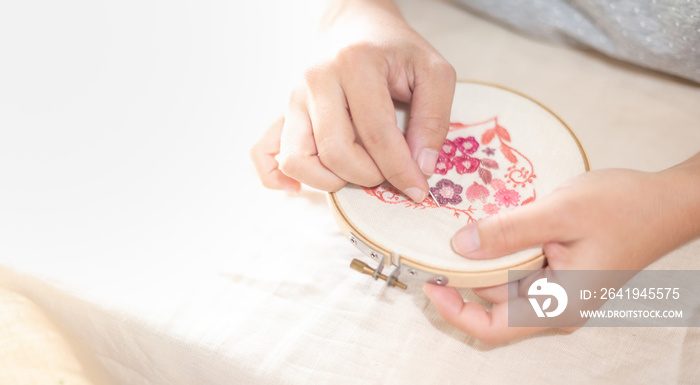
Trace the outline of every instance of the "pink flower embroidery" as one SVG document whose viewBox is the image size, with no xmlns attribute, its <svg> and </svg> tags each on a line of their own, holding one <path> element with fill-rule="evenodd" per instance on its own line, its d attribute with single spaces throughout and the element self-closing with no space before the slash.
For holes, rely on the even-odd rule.
<svg viewBox="0 0 700 385">
<path fill-rule="evenodd" d="M 453 157 L 456 155 L 457 147 L 454 143 L 454 142 L 448 139 L 445 139 L 439 155 L 441 157 L 448 158 L 448 159 Z"/>
<path fill-rule="evenodd" d="M 498 213 L 500 209 L 496 204 L 490 203 L 488 204 L 486 204 L 483 208 L 484 212 L 489 215 L 493 215 Z"/>
<path fill-rule="evenodd" d="M 478 199 L 485 203 L 487 198 L 490 194 L 487 188 L 481 185 L 477 182 L 474 182 L 474 184 L 467 188 L 466 194 L 467 198 L 471 203 Z"/>
<path fill-rule="evenodd" d="M 481 163 L 480 159 L 476 158 L 473 158 L 468 155 L 459 156 L 452 159 L 453 164 L 456 168 L 456 170 L 459 174 L 472 173 L 478 170 Z"/>
<path fill-rule="evenodd" d="M 433 195 L 440 205 L 452 204 L 455 205 L 461 203 L 462 199 L 459 194 L 463 191 L 463 187 L 447 179 L 443 179 L 438 181 L 435 187 L 431 187 L 430 190 Z"/>
<path fill-rule="evenodd" d="M 497 203 L 501 206 L 509 207 L 518 205 L 520 200 L 520 195 L 516 190 L 500 189 L 494 196 Z"/>
<path fill-rule="evenodd" d="M 460 137 L 456 138 L 453 142 L 456 147 L 463 153 L 466 155 L 470 155 L 474 153 L 479 148 L 479 144 L 473 136 L 468 137 Z"/>
<path fill-rule="evenodd" d="M 385 203 L 402 205 L 422 210 L 428 208 L 439 208 L 454 212 L 454 216 L 460 218 L 463 214 L 469 223 L 477 221 L 484 217 L 497 214 L 502 210 L 528 204 L 536 200 L 536 194 L 533 186 L 531 194 L 527 185 L 536 177 L 533 164 L 529 159 L 510 144 L 511 140 L 510 135 L 506 129 L 498 124 L 498 116 L 480 122 L 468 124 L 450 122 L 450 132 L 471 127 L 486 128 L 479 136 L 455 136 L 445 140 L 439 150 L 435 173 L 445 177 L 428 190 L 435 201 L 431 200 L 416 204 L 391 185 L 385 184 L 370 189 L 364 188 L 365 192 Z M 512 164 L 503 164 L 503 157 Z M 495 124 L 491 129 L 485 124 Z M 464 183 L 464 187 L 453 181 Z M 477 130 L 470 130 L 471 134 Z"/>
<path fill-rule="evenodd" d="M 497 179 L 493 179 L 490 184 L 496 191 L 505 189 L 506 187 L 506 183 L 501 180 Z"/>
<path fill-rule="evenodd" d="M 444 175 L 454 167 L 459 174 L 472 173 L 480 168 L 481 160 L 470 156 L 479 148 L 479 144 L 474 137 L 459 137 L 452 140 L 446 139 L 441 148 L 435 170 L 436 173 Z M 457 156 L 457 149 L 463 154 Z"/>
<path fill-rule="evenodd" d="M 454 165 L 452 161 L 448 158 L 440 156 L 436 164 L 435 173 L 443 175 L 447 174 L 448 171 L 453 168 Z"/>
</svg>

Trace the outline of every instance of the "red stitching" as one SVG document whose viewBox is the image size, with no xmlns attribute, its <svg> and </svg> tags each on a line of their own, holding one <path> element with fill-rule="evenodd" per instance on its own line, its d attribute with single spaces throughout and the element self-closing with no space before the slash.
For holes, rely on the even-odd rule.
<svg viewBox="0 0 700 385">
<path fill-rule="evenodd" d="M 523 188 L 532 183 L 536 176 L 532 162 L 522 153 L 510 145 L 511 137 L 507 129 L 499 124 L 497 116 L 480 122 L 468 124 L 451 122 L 449 132 L 490 124 L 494 125 L 481 134 L 481 143 L 473 136 L 463 136 L 445 140 L 438 157 L 435 174 L 446 175 L 452 170 L 461 175 L 478 172 L 478 178 L 466 189 L 448 178 L 441 179 L 431 191 L 440 204 L 429 198 L 420 203 L 416 203 L 406 197 L 394 187 L 386 183 L 373 188 L 364 188 L 365 192 L 388 204 L 400 204 L 408 208 L 425 209 L 443 208 L 453 211 L 454 216 L 466 215 L 469 223 L 476 220 L 474 216 L 476 210 L 471 204 L 466 210 L 450 206 L 460 204 L 465 201 L 460 195 L 463 194 L 468 204 L 480 200 L 484 205 L 482 209 L 486 215 L 493 215 L 500 211 L 500 207 L 520 206 L 531 203 L 536 200 L 536 193 L 533 187 L 531 196 L 523 200 L 520 193 L 515 188 Z M 503 176 L 504 180 L 494 178 L 494 174 L 500 169 L 497 160 L 489 158 L 495 155 L 496 147 L 507 161 L 511 163 Z M 499 146 L 487 147 L 494 139 L 498 139 Z M 483 153 L 484 158 L 479 158 L 475 155 Z M 513 189 L 508 190 L 508 185 L 512 185 Z M 482 152 L 476 152 L 481 146 Z"/>
</svg>

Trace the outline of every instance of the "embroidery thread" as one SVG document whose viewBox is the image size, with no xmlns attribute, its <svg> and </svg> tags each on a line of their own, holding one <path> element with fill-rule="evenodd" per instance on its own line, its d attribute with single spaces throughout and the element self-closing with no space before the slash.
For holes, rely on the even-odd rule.
<svg viewBox="0 0 700 385">
<path fill-rule="evenodd" d="M 524 199 L 522 195 L 527 187 L 531 185 L 536 176 L 532 162 L 512 145 L 510 132 L 498 123 L 498 117 L 494 117 L 481 122 L 467 124 L 456 122 L 450 123 L 450 133 L 440 149 L 434 174 L 444 176 L 429 190 L 434 199 L 428 198 L 420 203 L 413 202 L 388 183 L 372 188 L 364 188 L 365 192 L 388 204 L 401 204 L 408 208 L 423 210 L 437 208 L 451 210 L 456 217 L 466 216 L 468 222 L 473 222 L 484 217 L 496 214 L 503 208 L 515 207 L 529 204 L 536 200 L 536 190 L 532 187 L 532 195 Z M 467 129 L 472 135 L 457 136 L 452 133 Z M 501 171 L 502 161 L 509 165 L 505 171 Z M 502 179 L 496 177 L 502 175 Z"/>
<path fill-rule="evenodd" d="M 437 200 L 440 205 L 444 205 L 451 204 L 456 205 L 462 202 L 462 198 L 458 195 L 463 191 L 463 187 L 447 179 L 443 179 L 436 183 L 436 187 L 431 187 L 430 191 Z"/>
<path fill-rule="evenodd" d="M 465 209 L 460 209 L 449 206 L 439 206 L 436 202 L 429 198 L 426 198 L 422 203 L 416 203 L 406 197 L 397 189 L 388 183 L 385 183 L 373 188 L 362 187 L 366 193 L 375 197 L 384 203 L 393 204 L 400 204 L 407 208 L 419 209 L 422 210 L 428 208 L 443 208 L 452 211 L 455 217 L 460 217 L 461 215 L 465 215 L 470 223 L 475 221 L 474 214 L 476 210 L 471 205 Z"/>
</svg>

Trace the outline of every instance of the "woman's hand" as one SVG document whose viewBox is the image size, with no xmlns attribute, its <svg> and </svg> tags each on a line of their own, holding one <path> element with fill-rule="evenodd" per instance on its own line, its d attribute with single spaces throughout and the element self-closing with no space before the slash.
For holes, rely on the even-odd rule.
<svg viewBox="0 0 700 385">
<path fill-rule="evenodd" d="M 260 178 L 266 187 L 294 191 L 300 189 L 300 182 L 321 190 L 336 191 L 348 182 L 366 186 L 375 186 L 386 180 L 417 202 L 423 201 L 429 191 L 425 176 L 433 174 L 439 149 L 448 133 L 450 113 L 455 84 L 455 72 L 433 47 L 405 23 L 391 0 L 355 0 L 335 2 L 323 22 L 317 60 L 305 71 L 302 81 L 292 91 L 284 118 L 273 124 L 253 148 L 251 154 Z M 410 117 L 405 137 L 398 128 L 392 99 L 411 104 Z"/>
<path fill-rule="evenodd" d="M 640 270 L 670 251 L 700 235 L 700 153 L 682 164 L 659 173 L 647 173 L 629 170 L 604 170 L 591 172 L 577 177 L 542 200 L 506 213 L 496 215 L 460 229 L 453 239 L 453 247 L 459 254 L 472 259 L 483 259 L 501 256 L 541 244 L 548 263 L 546 270 Z M 455 289 L 427 284 L 424 289 L 439 313 L 446 321 L 465 332 L 487 343 L 499 343 L 532 334 L 545 328 L 521 327 L 508 327 L 508 301 L 519 301 L 525 298 L 508 298 L 508 285 L 476 289 L 473 293 L 495 304 L 490 311 L 476 303 L 465 302 Z"/>
</svg>

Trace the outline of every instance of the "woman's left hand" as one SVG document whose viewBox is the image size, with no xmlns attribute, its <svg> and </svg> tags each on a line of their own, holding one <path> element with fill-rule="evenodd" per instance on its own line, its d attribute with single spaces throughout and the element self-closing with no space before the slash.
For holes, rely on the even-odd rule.
<svg viewBox="0 0 700 385">
<path fill-rule="evenodd" d="M 471 259 L 493 258 L 541 245 L 547 260 L 546 270 L 641 270 L 665 254 L 700 235 L 700 153 L 682 164 L 659 173 L 648 173 L 630 170 L 614 169 L 590 172 L 575 178 L 544 199 L 508 212 L 495 215 L 460 229 L 453 239 L 453 247 L 459 254 Z M 535 333 L 546 328 L 508 327 L 508 284 L 473 290 L 476 295 L 495 304 L 490 311 L 480 304 L 464 301 L 455 288 L 426 284 L 424 290 L 442 317 L 450 324 L 486 343 L 497 344 Z"/>
</svg>

